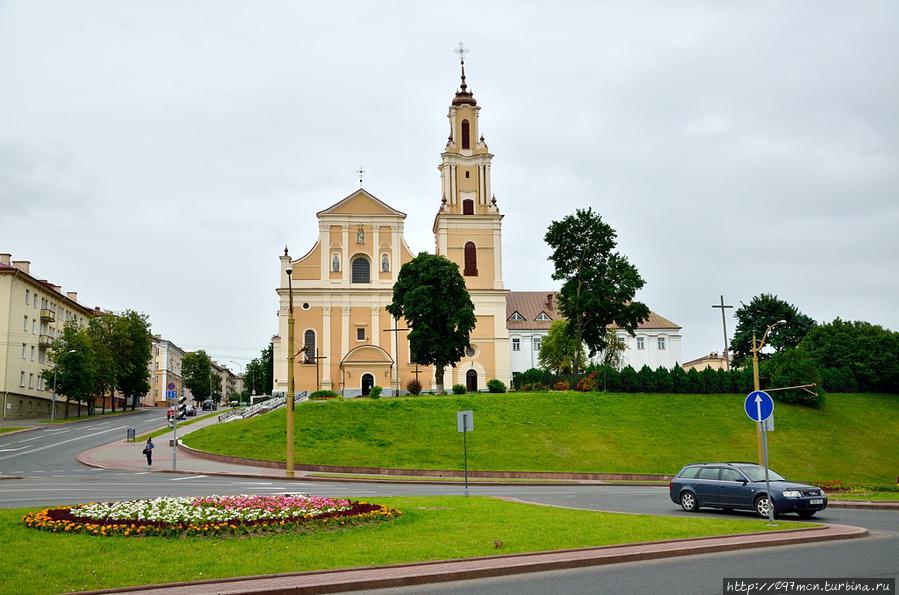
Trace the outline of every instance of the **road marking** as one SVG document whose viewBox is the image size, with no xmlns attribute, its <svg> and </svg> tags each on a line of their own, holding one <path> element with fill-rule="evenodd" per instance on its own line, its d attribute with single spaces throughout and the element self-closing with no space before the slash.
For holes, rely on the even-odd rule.
<svg viewBox="0 0 899 595">
<path fill-rule="evenodd" d="M 22 446 L 24 447 L 12 448 L 0 449 L 0 452 L 10 452 L 22 450 L 30 447 L 28 446 Z"/>
<path fill-rule="evenodd" d="M 143 472 L 138 472 L 134 474 L 136 475 L 144 475 L 150 473 L 149 471 L 145 471 Z"/>
<path fill-rule="evenodd" d="M 192 476 L 182 477 L 170 479 L 170 481 L 176 481 L 194 479 L 204 478 L 208 476 L 205 475 L 200 475 L 196 476 Z"/>
<path fill-rule="evenodd" d="M 116 427 L 110 428 L 92 433 L 79 436 L 62 441 L 53 443 L 29 450 L 25 452 L 16 454 L 8 455 L 0 457 L 0 461 L 4 460 L 25 454 L 30 454 L 76 441 L 106 433 L 127 428 L 128 426 L 118 426 Z"/>
<path fill-rule="evenodd" d="M 261 486 L 272 485 L 272 483 L 270 482 L 239 482 L 240 485 L 254 485 Z"/>
<path fill-rule="evenodd" d="M 19 444 L 23 443 L 28 442 L 42 438 L 42 436 L 37 436 L 23 440 L 16 442 Z"/>
</svg>

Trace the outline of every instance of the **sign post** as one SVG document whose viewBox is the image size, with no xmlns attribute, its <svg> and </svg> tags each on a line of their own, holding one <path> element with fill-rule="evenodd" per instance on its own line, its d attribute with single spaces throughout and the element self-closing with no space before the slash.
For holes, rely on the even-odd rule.
<svg viewBox="0 0 899 595">
<path fill-rule="evenodd" d="M 768 500 L 768 515 L 769 523 L 774 523 L 774 503 L 770 488 L 769 472 L 768 467 L 768 456 L 767 435 L 768 421 L 773 415 L 774 406 L 772 398 L 765 391 L 757 390 L 749 394 L 744 401 L 744 410 L 749 418 L 756 422 L 762 437 L 762 446 L 763 452 L 762 457 L 764 468 L 767 498 Z"/>
<path fill-rule="evenodd" d="M 457 412 L 457 431 L 463 433 L 463 445 L 464 467 L 464 479 L 465 485 L 464 494 L 467 498 L 469 495 L 468 477 L 467 458 L 467 433 L 473 430 L 473 413 L 471 410 Z"/>
</svg>

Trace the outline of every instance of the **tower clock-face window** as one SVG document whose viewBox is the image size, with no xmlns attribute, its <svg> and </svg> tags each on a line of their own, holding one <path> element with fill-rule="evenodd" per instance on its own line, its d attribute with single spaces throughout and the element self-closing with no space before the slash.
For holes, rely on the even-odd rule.
<svg viewBox="0 0 899 595">
<path fill-rule="evenodd" d="M 462 149 L 470 149 L 470 126 L 468 120 L 462 120 L 461 127 L 462 145 Z"/>
<path fill-rule="evenodd" d="M 467 242 L 464 247 L 464 269 L 463 276 L 477 276 L 477 260 L 476 247 L 473 242 Z"/>
<path fill-rule="evenodd" d="M 368 259 L 362 256 L 358 256 L 352 262 L 352 283 L 370 283 L 370 265 Z"/>
<path fill-rule="evenodd" d="M 471 199 L 466 199 L 462 201 L 463 207 L 463 215 L 474 215 L 474 201 Z"/>
</svg>

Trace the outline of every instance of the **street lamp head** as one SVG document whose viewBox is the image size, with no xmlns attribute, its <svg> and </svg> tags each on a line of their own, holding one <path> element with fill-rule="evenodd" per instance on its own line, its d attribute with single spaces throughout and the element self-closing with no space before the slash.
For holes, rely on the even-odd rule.
<svg viewBox="0 0 899 595">
<path fill-rule="evenodd" d="M 288 276 L 292 275 L 292 270 L 293 269 L 289 268 L 285 270 L 285 272 Z"/>
</svg>

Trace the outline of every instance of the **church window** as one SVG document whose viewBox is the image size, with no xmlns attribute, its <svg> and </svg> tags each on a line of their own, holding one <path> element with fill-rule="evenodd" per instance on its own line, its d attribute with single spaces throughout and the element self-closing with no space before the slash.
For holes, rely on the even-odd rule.
<svg viewBox="0 0 899 595">
<path fill-rule="evenodd" d="M 541 321 L 548 321 L 552 319 L 548 316 L 548 315 L 543 312 L 541 312 L 536 318 L 536 320 Z"/>
<path fill-rule="evenodd" d="M 665 337 L 658 337 L 657 340 L 658 350 L 665 350 L 666 348 L 666 344 Z"/>
<path fill-rule="evenodd" d="M 462 120 L 461 126 L 462 144 L 462 149 L 470 149 L 470 126 L 468 120 Z"/>
<path fill-rule="evenodd" d="M 512 351 L 516 352 L 520 351 L 520 339 L 516 338 L 512 338 Z"/>
<path fill-rule="evenodd" d="M 474 201 L 471 199 L 466 199 L 462 201 L 463 203 L 463 215 L 474 215 Z"/>
<path fill-rule="evenodd" d="M 358 341 L 364 341 L 365 339 L 365 327 L 357 327 L 356 332 Z"/>
<path fill-rule="evenodd" d="M 644 338 L 642 337 L 637 337 L 636 340 L 636 346 L 637 350 L 644 350 L 645 348 L 644 342 Z"/>
<path fill-rule="evenodd" d="M 332 255 L 331 266 L 331 272 L 340 272 L 340 256 L 336 253 Z"/>
<path fill-rule="evenodd" d="M 307 330 L 304 334 L 304 344 L 305 350 L 304 359 L 304 363 L 313 363 L 316 361 L 313 359 L 316 355 L 316 341 L 315 332 L 312 330 Z"/>
<path fill-rule="evenodd" d="M 466 170 L 465 173 L 465 178 L 468 179 L 470 178 L 470 172 Z"/>
<path fill-rule="evenodd" d="M 478 276 L 477 267 L 477 260 L 476 247 L 474 243 L 469 241 L 464 246 L 464 269 L 463 276 Z"/>
<path fill-rule="evenodd" d="M 390 262 L 389 255 L 383 254 L 381 258 L 381 272 L 390 272 Z"/>
<path fill-rule="evenodd" d="M 370 265 L 368 259 L 362 256 L 358 256 L 352 262 L 352 283 L 370 283 Z"/>
<path fill-rule="evenodd" d="M 517 311 L 516 311 L 510 316 L 510 320 L 517 321 L 521 321 L 525 320 L 523 316 Z"/>
</svg>

